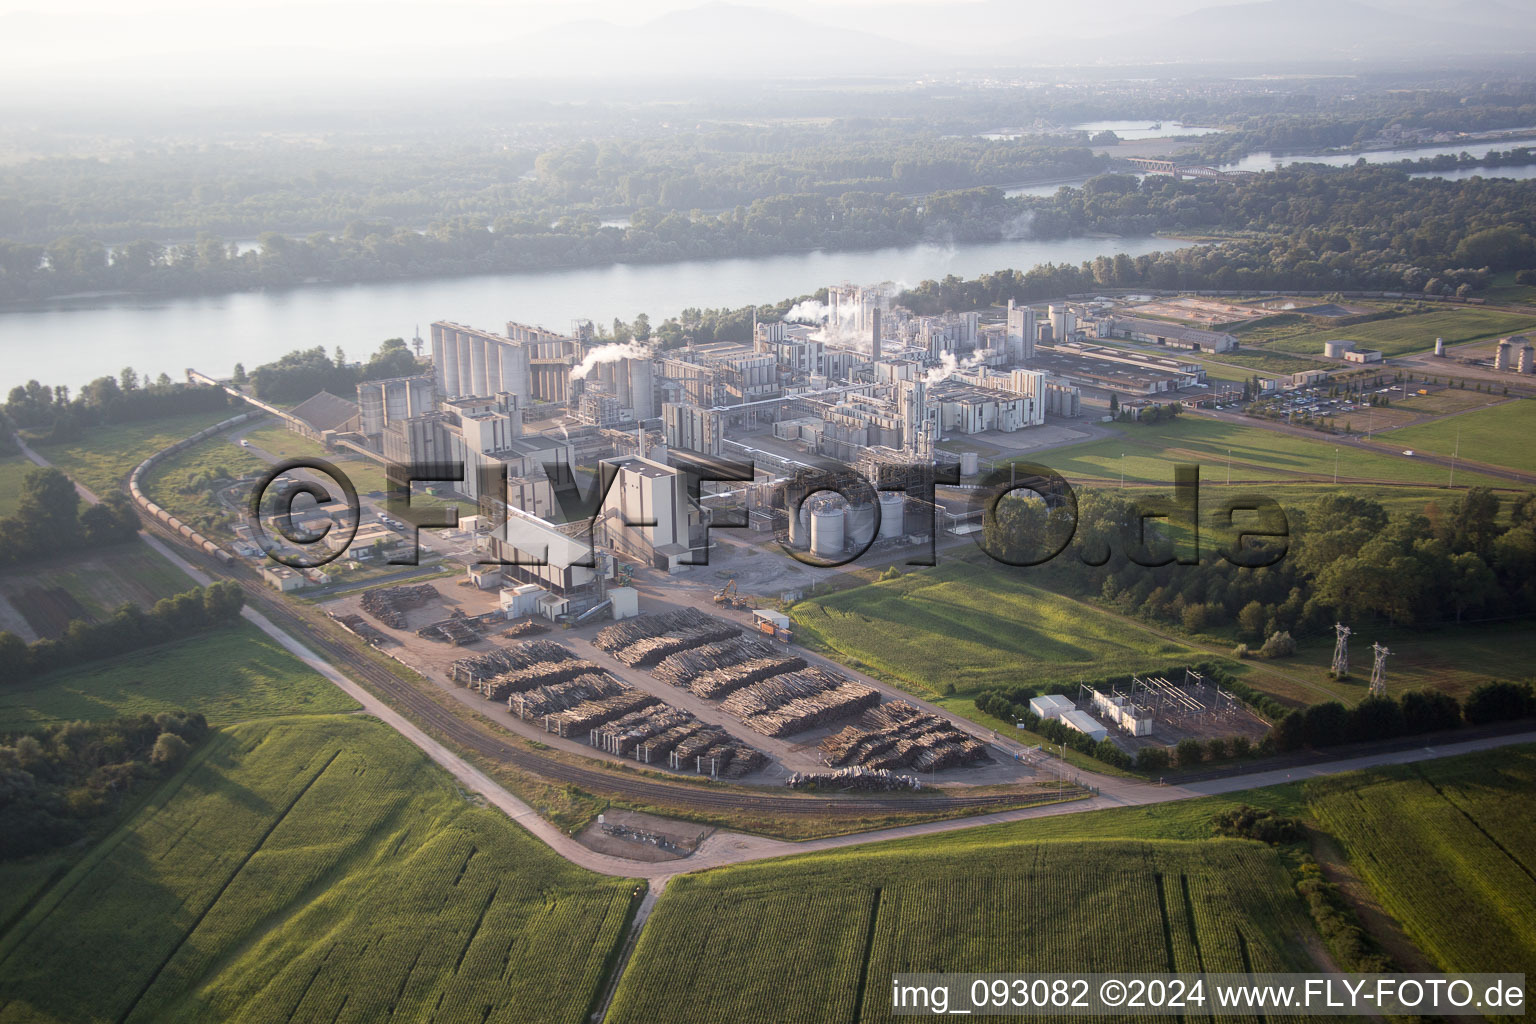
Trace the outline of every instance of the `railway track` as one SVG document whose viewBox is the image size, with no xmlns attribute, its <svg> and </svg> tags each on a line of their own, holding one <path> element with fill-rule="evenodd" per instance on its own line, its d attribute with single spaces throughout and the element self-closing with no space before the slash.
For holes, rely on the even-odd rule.
<svg viewBox="0 0 1536 1024">
<path fill-rule="evenodd" d="M 810 816 L 877 812 L 950 811 L 984 812 L 1018 804 L 1018 795 L 900 797 L 878 796 L 859 798 L 780 797 L 757 793 L 713 790 L 695 785 L 640 777 L 624 771 L 583 766 L 516 745 L 458 716 L 407 681 L 376 664 L 300 616 L 243 568 L 217 565 L 169 531 L 147 524 L 155 533 L 209 573 L 234 580 L 242 587 L 248 604 L 337 667 L 344 666 L 352 676 L 440 738 L 481 755 L 511 765 L 552 782 L 572 785 L 597 795 L 729 813 Z"/>
</svg>

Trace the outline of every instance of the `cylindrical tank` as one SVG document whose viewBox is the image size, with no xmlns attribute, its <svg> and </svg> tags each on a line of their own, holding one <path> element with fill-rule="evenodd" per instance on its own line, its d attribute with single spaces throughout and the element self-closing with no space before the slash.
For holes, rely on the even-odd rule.
<svg viewBox="0 0 1536 1024">
<path fill-rule="evenodd" d="M 963 452 L 961 455 L 961 473 L 962 477 L 971 477 L 977 475 L 979 468 L 979 461 L 977 453 L 973 452 Z"/>
<path fill-rule="evenodd" d="M 792 513 L 788 516 L 789 522 L 788 541 L 792 548 L 804 549 L 809 545 L 810 523 L 810 514 L 809 503 L 802 503 L 798 513 Z"/>
<path fill-rule="evenodd" d="M 1334 340 L 1324 342 L 1324 355 L 1328 358 L 1343 358 L 1345 353 L 1353 349 L 1354 342 L 1346 340 Z"/>
<path fill-rule="evenodd" d="M 811 514 L 810 532 L 812 553 L 821 558 L 834 559 L 842 555 L 844 547 L 845 533 L 844 509 L 828 503 L 817 507 Z"/>
<path fill-rule="evenodd" d="M 869 502 L 850 503 L 846 515 L 846 527 L 849 546 L 855 549 L 862 549 L 874 539 L 876 529 L 874 504 Z"/>
<path fill-rule="evenodd" d="M 905 533 L 904 526 L 905 497 L 901 492 L 887 491 L 880 494 L 880 513 L 879 540 L 890 540 L 901 536 Z"/>
<path fill-rule="evenodd" d="M 1445 343 L 1443 338 L 1437 338 L 1435 344 L 1434 355 L 1438 357 L 1445 357 Z"/>
</svg>

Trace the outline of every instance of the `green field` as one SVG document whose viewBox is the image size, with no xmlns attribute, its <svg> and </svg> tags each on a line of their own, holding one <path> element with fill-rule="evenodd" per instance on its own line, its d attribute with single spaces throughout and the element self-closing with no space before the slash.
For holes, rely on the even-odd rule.
<svg viewBox="0 0 1536 1024">
<path fill-rule="evenodd" d="M 1530 315 L 1490 309 L 1454 308 L 1419 313 L 1327 329 L 1268 333 L 1260 332 L 1244 339 L 1244 345 L 1259 345 L 1268 350 L 1321 355 L 1325 340 L 1353 340 L 1360 349 L 1382 351 L 1388 358 L 1413 352 L 1432 350 L 1438 337 L 1451 345 L 1528 330 L 1536 323 Z"/>
<path fill-rule="evenodd" d="M 1248 482 L 1292 483 L 1308 479 L 1331 484 L 1337 463 L 1339 482 L 1380 482 L 1390 484 L 1444 485 L 1448 479 L 1447 469 L 1401 456 L 1338 446 L 1323 434 L 1314 439 L 1211 418 L 1188 412 L 1176 419 L 1156 424 L 1116 424 L 1117 437 L 1047 450 L 1030 458 L 1061 473 L 1073 485 L 1081 483 L 1119 484 L 1123 469 L 1126 485 L 1147 483 L 1171 488 L 1175 464 L 1196 464 L 1200 467 L 1204 501 L 1207 488 L 1226 484 L 1229 460 L 1233 485 Z M 1457 485 L 1510 486 L 1507 480 L 1457 471 Z"/>
<path fill-rule="evenodd" d="M 110 425 L 91 429 L 83 440 L 58 444 L 32 443 L 39 454 L 92 492 L 101 495 L 124 485 L 128 475 L 137 464 L 150 455 L 205 428 L 238 414 L 242 410 L 233 407 L 213 412 L 188 414 L 140 422 Z"/>
<path fill-rule="evenodd" d="M 1318 943 L 1279 857 L 1271 849 L 1245 841 L 1212 840 L 1204 842 L 1022 842 L 892 851 L 883 847 L 794 858 L 680 877 L 668 887 L 647 925 L 607 1018 L 616 1024 L 892 1020 L 890 978 L 897 972 L 1220 971 L 1298 971 L 1316 968 L 1307 951 Z"/>
<path fill-rule="evenodd" d="M 244 437 L 266 452 L 285 458 L 304 457 L 322 458 L 334 464 L 347 475 L 360 495 L 385 497 L 388 487 L 385 467 L 380 463 L 349 452 L 330 452 L 304 436 L 288 430 L 283 424 L 274 423 L 259 429 L 245 432 Z M 465 499 L 453 499 L 424 494 L 425 484 L 417 483 L 410 498 L 412 508 L 441 508 L 458 505 L 464 515 L 474 514 L 473 503 Z"/>
<path fill-rule="evenodd" d="M 1340 839 L 1358 873 L 1366 880 L 1378 900 L 1403 926 L 1412 940 L 1444 970 L 1536 973 L 1536 806 L 1531 794 L 1536 783 L 1536 750 L 1521 746 L 1492 753 L 1380 769 L 1307 784 L 1311 805 L 1323 826 Z"/>
<path fill-rule="evenodd" d="M 130 602 L 147 609 L 159 600 L 193 588 L 192 580 L 147 545 L 136 541 L 84 553 L 59 556 L 0 572 L 0 593 L 40 636 L 58 636 L 67 626 L 66 606 L 73 604 L 73 611 L 97 622 L 108 618 L 121 604 Z"/>
<path fill-rule="evenodd" d="M 1137 670 L 1188 656 L 1203 658 L 1188 647 L 1158 639 L 1110 615 L 1023 582 L 1022 573 L 952 561 L 933 569 L 798 603 L 790 610 L 800 635 L 808 635 L 843 659 L 872 669 L 882 676 L 922 692 L 940 693 L 951 684 L 960 694 L 997 686 L 1049 681 L 1075 684 L 1079 679 Z"/>
<path fill-rule="evenodd" d="M 284 715 L 338 713 L 356 709 L 357 703 L 250 623 L 242 621 L 231 627 L 158 647 L 51 674 L 35 680 L 0 688 L 0 732 L 60 721 L 107 718 L 188 708 L 200 711 L 215 725 Z"/>
<path fill-rule="evenodd" d="M 8 516 L 16 511 L 23 480 L 30 469 L 35 468 L 31 461 L 20 455 L 0 456 L 0 517 Z"/>
<path fill-rule="evenodd" d="M 245 476 L 255 476 L 265 471 L 267 464 L 248 450 L 234 443 L 226 433 L 211 437 L 156 462 L 142 480 L 142 487 L 148 497 L 200 531 L 209 532 L 220 529 L 230 517 L 218 500 L 217 494 L 225 485 Z"/>
<path fill-rule="evenodd" d="M 632 881 L 599 877 L 568 865 L 497 811 L 476 806 L 414 748 L 383 725 L 359 718 L 331 717 L 241 725 L 209 739 L 210 751 L 169 782 L 149 805 L 91 851 L 0 936 L 0 1021 L 97 1022 L 253 1021 L 581 1021 L 594 1001 L 638 886 Z"/>
<path fill-rule="evenodd" d="M 1527 442 L 1536 432 L 1536 401 L 1516 399 L 1432 422 L 1415 425 L 1383 433 L 1378 436 L 1396 446 L 1446 456 L 1458 452 L 1461 458 L 1536 473 L 1536 448 Z"/>
</svg>

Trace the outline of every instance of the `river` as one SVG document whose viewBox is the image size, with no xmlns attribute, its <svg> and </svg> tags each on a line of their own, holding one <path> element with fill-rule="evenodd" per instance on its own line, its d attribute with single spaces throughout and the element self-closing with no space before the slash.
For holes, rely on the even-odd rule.
<svg viewBox="0 0 1536 1024">
<path fill-rule="evenodd" d="M 8 361 L 0 392 L 31 379 L 74 387 L 128 365 L 152 376 L 164 371 L 179 380 L 188 366 L 223 376 L 241 361 L 248 369 L 297 348 L 341 346 L 352 359 L 369 354 L 384 337 L 408 338 L 435 319 L 448 319 L 499 332 L 510 319 L 564 330 L 578 317 L 604 323 L 646 312 L 655 323 L 688 307 L 737 307 L 798 296 L 838 282 L 912 284 L 953 274 L 966 278 L 1005 268 L 1025 269 L 1046 262 L 1071 263 L 1122 252 L 1134 255 L 1188 245 L 1174 240 L 1147 237 L 1116 239 L 1017 240 L 949 245 L 921 245 L 856 252 L 809 252 L 763 257 L 653 264 L 631 264 L 570 270 L 302 288 L 173 299 L 114 298 L 62 301 L 0 312 L 0 347 Z"/>
</svg>

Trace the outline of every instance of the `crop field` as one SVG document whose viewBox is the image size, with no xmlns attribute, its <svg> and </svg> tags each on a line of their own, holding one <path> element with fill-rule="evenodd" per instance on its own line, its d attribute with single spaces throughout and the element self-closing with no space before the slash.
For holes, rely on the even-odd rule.
<svg viewBox="0 0 1536 1024">
<path fill-rule="evenodd" d="M 1032 459 L 1061 473 L 1070 483 L 1120 484 L 1122 469 L 1126 484 L 1153 484 L 1171 489 L 1175 464 L 1199 464 L 1202 485 L 1225 484 L 1230 460 L 1232 482 L 1295 482 L 1308 479 L 1332 483 L 1336 462 L 1340 483 L 1363 481 L 1396 484 L 1443 485 L 1448 479 L 1447 469 L 1397 455 L 1337 446 L 1323 434 L 1313 439 L 1187 413 L 1174 420 L 1152 425 L 1128 424 L 1120 426 L 1117 437 L 1047 450 Z M 1457 485 L 1510 486 L 1507 480 L 1457 471 Z"/>
<path fill-rule="evenodd" d="M 356 710 L 356 702 L 252 625 L 242 621 L 230 627 L 161 646 L 49 674 L 41 678 L 0 688 L 0 732 L 60 721 L 107 718 L 188 708 L 200 711 L 215 725 L 293 714 L 333 714 Z"/>
<path fill-rule="evenodd" d="M 57 444 L 33 443 L 39 454 L 86 488 L 99 495 L 122 486 L 133 468 L 150 454 L 203 429 L 237 414 L 241 410 L 230 408 L 213 412 L 188 414 L 146 421 L 112 425 L 91 429 L 83 440 Z"/>
<path fill-rule="evenodd" d="M 669 886 L 649 920 L 611 1008 L 609 1020 L 622 1024 L 653 1022 L 827 1020 L 883 1021 L 892 1019 L 889 978 L 896 972 L 1059 971 L 1065 964 L 1084 971 L 1299 971 L 1314 968 L 1306 951 L 1317 939 L 1286 872 L 1273 850 L 1248 841 L 1214 840 L 1197 843 L 1159 841 L 1003 843 L 891 853 L 881 848 L 806 856 L 679 877 Z"/>
<path fill-rule="evenodd" d="M 1536 973 L 1536 804 L 1531 797 L 1536 781 L 1536 749 L 1522 746 L 1489 753 L 1380 769 L 1309 783 L 1306 791 L 1316 816 L 1343 844 L 1356 868 L 1385 908 L 1401 923 L 1414 942 L 1445 970 Z"/>
<path fill-rule="evenodd" d="M 380 1021 L 581 1020 L 590 1009 L 638 888 L 633 881 L 603 878 L 568 865 L 499 813 L 474 806 L 412 746 L 379 724 L 348 716 L 241 725 L 208 741 L 217 747 L 168 783 L 152 803 L 83 858 L 0 937 L 0 1021 Z"/>
<path fill-rule="evenodd" d="M 926 692 L 939 693 L 949 684 L 962 693 L 992 686 L 1043 681 L 1073 682 L 1081 678 L 1141 669 L 1149 662 L 1161 664 L 1192 653 L 1191 649 L 1126 627 L 1122 620 L 1025 583 L 1019 575 L 988 567 L 952 562 L 936 568 L 798 603 L 790 610 L 799 631 L 814 638 L 841 658 L 872 668 L 885 677 Z"/>
<path fill-rule="evenodd" d="M 1531 329 L 1535 321 L 1528 315 L 1489 309 L 1462 308 L 1430 311 L 1352 325 L 1304 331 L 1258 332 L 1244 339 L 1244 344 L 1258 345 L 1268 350 L 1321 355 L 1324 341 L 1353 340 L 1357 348 L 1381 351 L 1388 357 L 1433 349 L 1436 338 L 1443 338 L 1448 346 Z"/>
<path fill-rule="evenodd" d="M 1447 456 L 1459 451 L 1460 458 L 1536 473 L 1536 449 L 1525 440 L 1536 435 L 1536 401 L 1517 399 L 1432 422 L 1402 428 L 1380 435 L 1395 446 Z"/>
<path fill-rule="evenodd" d="M 0 573 L 0 592 L 41 636 L 55 637 L 68 625 L 68 612 L 97 621 L 105 619 L 121 604 L 131 602 L 146 609 L 162 598 L 191 589 L 193 582 L 146 544 L 134 542 L 74 555 L 61 556 Z"/>
</svg>

